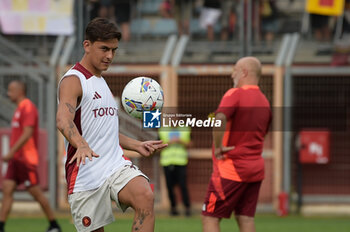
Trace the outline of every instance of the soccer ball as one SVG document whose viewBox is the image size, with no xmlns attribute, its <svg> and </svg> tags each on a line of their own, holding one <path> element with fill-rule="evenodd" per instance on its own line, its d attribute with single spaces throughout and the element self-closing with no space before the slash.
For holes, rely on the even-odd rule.
<svg viewBox="0 0 350 232">
<path fill-rule="evenodd" d="M 164 102 L 164 98 L 163 91 L 160 85 L 156 81 L 151 78 L 147 77 L 138 77 L 131 80 L 125 87 L 122 93 L 122 99 L 121 97 L 122 104 L 126 112 L 133 117 L 141 119 L 144 111 L 150 111 L 157 110 L 161 111 Z"/>
</svg>

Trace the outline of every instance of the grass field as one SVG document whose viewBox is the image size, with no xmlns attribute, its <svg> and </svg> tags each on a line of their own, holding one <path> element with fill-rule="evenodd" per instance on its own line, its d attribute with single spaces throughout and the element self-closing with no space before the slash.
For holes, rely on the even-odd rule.
<svg viewBox="0 0 350 232">
<path fill-rule="evenodd" d="M 342 217 L 312 217 L 290 216 L 281 218 L 274 215 L 257 215 L 256 220 L 256 224 L 257 232 L 334 232 L 350 232 L 350 218 Z M 201 232 L 201 221 L 199 216 L 194 216 L 190 218 L 178 217 L 169 218 L 169 217 L 159 215 L 156 220 L 156 232 Z M 47 221 L 43 218 L 35 217 L 22 217 L 12 216 L 8 221 L 5 228 L 7 232 L 38 232 L 45 231 L 48 225 Z M 117 215 L 116 221 L 105 228 L 105 232 L 120 232 L 131 231 L 132 215 L 129 214 L 124 216 Z M 62 216 L 58 219 L 64 232 L 72 232 L 76 231 L 69 216 Z M 233 219 L 222 220 L 221 227 L 221 232 L 232 231 L 239 231 Z"/>
</svg>

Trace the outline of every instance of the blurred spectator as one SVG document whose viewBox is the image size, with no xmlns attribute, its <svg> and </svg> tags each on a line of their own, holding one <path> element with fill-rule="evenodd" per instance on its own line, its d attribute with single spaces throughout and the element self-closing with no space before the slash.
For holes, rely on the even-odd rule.
<svg viewBox="0 0 350 232">
<path fill-rule="evenodd" d="M 200 24 L 201 28 L 206 29 L 207 29 L 207 37 L 209 41 L 213 41 L 215 36 L 214 31 L 214 27 L 222 13 L 221 8 L 221 2 L 218 0 L 205 0 L 203 6 L 200 16 Z"/>
<path fill-rule="evenodd" d="M 104 18 L 113 19 L 114 15 L 114 11 L 112 5 L 112 0 L 100 0 L 100 5 L 98 13 L 98 16 Z"/>
<path fill-rule="evenodd" d="M 131 2 L 128 0 L 89 0 L 90 8 L 90 19 L 95 19 L 93 18 L 99 17 L 106 18 L 116 22 L 120 28 L 122 33 L 122 40 L 126 41 L 130 41 L 130 24 Z"/>
<path fill-rule="evenodd" d="M 349 34 L 350 32 L 350 0 L 347 0 L 345 4 L 344 12 L 343 27 L 343 31 L 342 29 L 343 34 Z"/>
<path fill-rule="evenodd" d="M 121 29 L 122 35 L 122 40 L 125 41 L 129 41 L 130 39 L 130 29 L 131 9 L 131 4 L 129 0 L 114 0 L 114 5 L 116 21 L 118 25 Z"/>
<path fill-rule="evenodd" d="M 274 0 L 260 0 L 260 10 L 261 28 L 261 32 L 267 44 L 271 44 L 271 43 L 274 38 L 275 33 L 278 31 L 278 11 L 276 5 L 276 1 Z"/>
<path fill-rule="evenodd" d="M 349 64 L 350 46 L 350 34 L 344 34 L 341 39 L 335 42 L 334 46 L 334 50 L 332 55 L 331 66 L 346 66 Z"/>
<path fill-rule="evenodd" d="M 347 0 L 345 4 L 344 13 L 342 32 L 342 35 L 340 39 L 335 42 L 334 47 L 334 52 L 333 50 L 331 65 L 334 66 L 346 66 L 349 64 L 350 48 L 350 0 Z"/>
<path fill-rule="evenodd" d="M 86 0 L 87 6 L 87 8 L 89 12 L 89 16 L 90 20 L 94 19 L 94 18 L 98 17 L 98 13 L 100 6 L 99 0 Z"/>
<path fill-rule="evenodd" d="M 233 11 L 234 1 L 230 0 L 221 0 L 221 9 L 222 13 L 221 18 L 221 40 L 227 41 L 226 40 L 228 39 L 229 33 L 233 31 L 232 19 L 233 20 L 235 16 L 235 15 Z"/>
<path fill-rule="evenodd" d="M 331 37 L 331 32 L 329 26 L 329 16 L 316 14 L 310 14 L 311 19 L 311 23 L 312 31 L 313 32 L 316 39 L 316 40 L 321 41 L 329 41 Z"/>
<path fill-rule="evenodd" d="M 97 17 L 101 17 L 111 19 L 115 20 L 114 19 L 114 9 L 112 4 L 112 0 L 87 0 L 88 7 L 90 16 L 90 20 L 91 20 Z"/>
<path fill-rule="evenodd" d="M 160 13 L 163 18 L 172 18 L 173 16 L 173 5 L 171 1 L 172 0 L 164 0 L 160 5 Z"/>
<path fill-rule="evenodd" d="M 178 27 L 178 31 L 180 35 L 185 34 L 189 34 L 189 26 L 191 17 L 192 9 L 192 4 L 193 0 L 171 0 L 172 3 L 174 7 L 174 15 L 177 22 Z"/>
</svg>

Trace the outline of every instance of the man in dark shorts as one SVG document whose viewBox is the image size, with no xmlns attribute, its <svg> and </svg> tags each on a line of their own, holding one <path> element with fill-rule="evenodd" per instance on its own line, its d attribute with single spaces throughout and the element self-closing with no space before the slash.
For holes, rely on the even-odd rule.
<svg viewBox="0 0 350 232">
<path fill-rule="evenodd" d="M 115 0 L 114 2 L 115 14 L 117 23 L 121 30 L 123 37 L 123 41 L 127 42 L 128 41 L 130 40 L 130 30 L 131 10 L 131 1 L 127 0 Z"/>
<path fill-rule="evenodd" d="M 330 16 L 326 15 L 314 14 L 310 14 L 311 20 L 311 24 L 312 30 L 316 40 L 321 41 L 330 41 L 331 39 L 331 29 L 329 26 L 329 22 Z"/>
<path fill-rule="evenodd" d="M 247 57 L 240 59 L 236 64 L 232 76 L 234 87 L 228 90 L 223 97 L 217 110 L 215 118 L 222 121 L 222 126 L 213 130 L 213 171 L 208 188 L 202 211 L 203 232 L 220 232 L 219 222 L 223 218 L 229 218 L 234 211 L 239 228 L 241 232 L 255 232 L 254 217 L 261 183 L 264 178 L 264 161 L 261 155 L 262 154 L 264 138 L 268 130 L 271 120 L 271 111 L 269 103 L 265 96 L 259 89 L 258 84 L 261 74 L 261 64 L 259 60 L 253 57 Z"/>
<path fill-rule="evenodd" d="M 18 105 L 11 123 L 11 127 L 10 151 L 2 157 L 3 161 L 8 163 L 8 169 L 3 184 L 3 195 L 0 216 L 0 232 L 4 232 L 4 225 L 12 206 L 13 200 L 13 194 L 17 186 L 18 185 L 23 183 L 28 191 L 33 197 L 40 204 L 50 223 L 50 225 L 46 232 L 60 232 L 61 230 L 55 219 L 53 212 L 46 197 L 39 186 L 37 169 L 39 160 L 37 143 L 38 145 L 38 112 L 35 106 L 26 96 L 26 87 L 23 82 L 15 80 L 10 83 L 8 87 L 8 95 L 11 101 Z"/>
</svg>

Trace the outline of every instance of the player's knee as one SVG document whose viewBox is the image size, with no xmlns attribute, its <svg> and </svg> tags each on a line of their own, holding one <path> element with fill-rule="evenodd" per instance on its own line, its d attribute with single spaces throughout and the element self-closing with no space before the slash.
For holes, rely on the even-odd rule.
<svg viewBox="0 0 350 232">
<path fill-rule="evenodd" d="M 144 190 L 139 192 L 138 196 L 136 198 L 136 205 L 143 205 L 147 207 L 153 209 L 154 201 L 154 196 L 153 192 L 149 189 L 144 189 Z"/>
<path fill-rule="evenodd" d="M 3 195 L 7 197 L 12 197 L 14 192 L 14 190 L 10 187 L 4 187 L 3 190 Z"/>
<path fill-rule="evenodd" d="M 9 198 L 9 197 L 13 197 L 13 191 L 12 191 L 8 189 L 4 189 L 3 192 L 3 196 Z"/>
<path fill-rule="evenodd" d="M 145 191 L 143 195 L 144 195 L 143 197 L 145 201 L 149 203 L 149 204 L 153 206 L 152 207 L 153 209 L 154 200 L 154 196 L 153 192 L 149 189 L 146 191 Z"/>
<path fill-rule="evenodd" d="M 254 223 L 254 217 L 247 216 L 243 215 L 238 215 L 237 218 L 240 224 L 241 223 L 246 224 L 250 223 Z"/>
<path fill-rule="evenodd" d="M 217 224 L 219 223 L 221 219 L 216 217 L 204 216 L 206 215 L 201 215 L 202 223 L 205 224 L 209 223 L 210 224 Z"/>
</svg>

